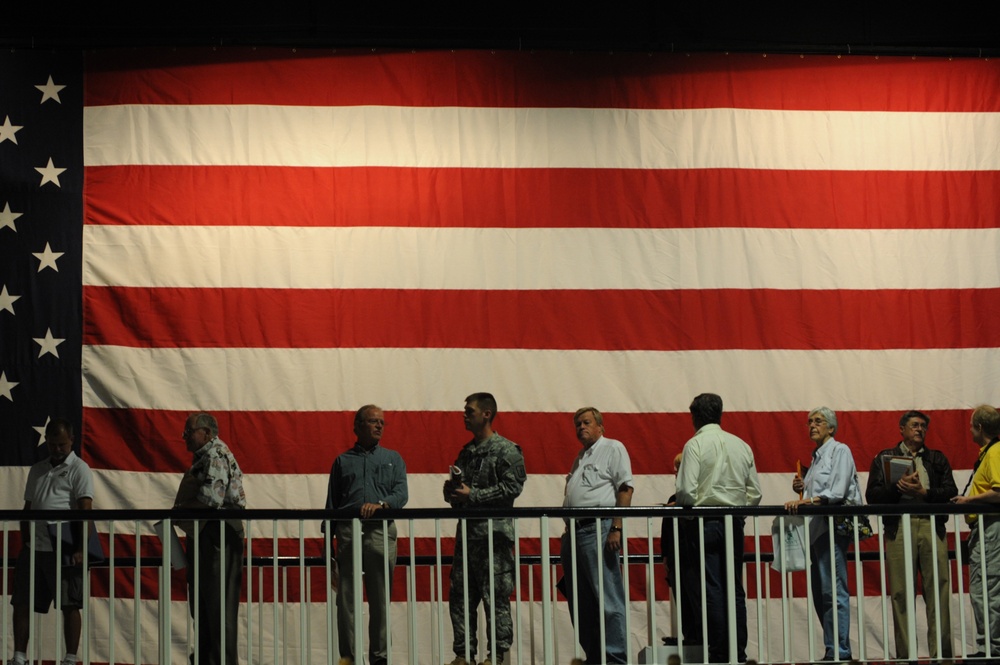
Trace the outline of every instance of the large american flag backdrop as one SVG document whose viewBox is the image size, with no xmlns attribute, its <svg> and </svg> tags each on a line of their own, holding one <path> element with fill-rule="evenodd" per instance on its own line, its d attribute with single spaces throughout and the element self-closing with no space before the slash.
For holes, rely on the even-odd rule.
<svg viewBox="0 0 1000 665">
<path fill-rule="evenodd" d="M 167 508 L 189 459 L 179 435 L 188 412 L 212 411 L 246 474 L 250 507 L 320 508 L 332 459 L 352 443 L 351 418 L 356 407 L 372 401 L 387 409 L 386 445 L 400 451 L 408 466 L 412 507 L 438 507 L 446 468 L 467 438 L 460 414 L 466 394 L 486 390 L 499 398 L 498 430 L 523 446 L 529 479 L 519 505 L 560 505 L 565 474 L 577 450 L 570 414 L 584 404 L 604 410 L 608 434 L 627 443 L 636 475 L 635 505 L 663 502 L 672 493 L 671 460 L 692 433 L 687 406 L 697 392 L 716 391 L 726 400 L 723 426 L 748 440 L 755 450 L 767 504 L 787 501 L 796 460 L 810 458 L 804 415 L 812 406 L 831 406 L 863 472 L 876 451 L 898 441 L 897 416 L 912 407 L 932 414 L 930 445 L 946 449 L 963 481 L 976 453 L 966 431 L 970 406 L 1000 402 L 997 307 L 1000 302 L 1000 64 L 993 60 L 779 55 L 322 51 L 214 49 L 73 54 L 3 53 L 0 92 L 0 328 L 0 418 L 6 507 L 19 507 L 26 465 L 35 460 L 45 419 L 66 413 L 80 422 L 81 453 L 97 472 L 97 507 Z"/>
</svg>

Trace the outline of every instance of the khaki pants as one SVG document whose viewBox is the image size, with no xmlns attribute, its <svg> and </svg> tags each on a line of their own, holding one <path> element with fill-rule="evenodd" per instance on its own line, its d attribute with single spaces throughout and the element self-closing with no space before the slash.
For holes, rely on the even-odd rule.
<svg viewBox="0 0 1000 665">
<path fill-rule="evenodd" d="M 355 564 L 352 549 L 352 521 L 339 522 L 336 527 L 337 549 L 337 559 L 340 577 L 340 583 L 336 601 L 340 656 L 358 662 L 362 661 L 355 652 L 354 615 L 355 606 L 354 579 L 356 575 L 363 575 L 363 586 L 368 599 L 370 616 L 367 646 L 371 664 L 386 662 L 388 652 L 387 619 L 390 597 L 386 591 L 386 566 L 387 560 L 390 586 L 397 555 L 397 530 L 393 521 L 388 522 L 388 552 L 385 547 L 385 533 L 382 520 L 364 520 L 362 524 L 362 556 L 361 567 Z"/>
<path fill-rule="evenodd" d="M 932 659 L 938 658 L 937 640 L 940 626 L 942 658 L 949 659 L 953 656 L 950 612 L 951 598 L 947 540 L 938 538 L 931 518 L 927 516 L 911 516 L 911 563 L 913 571 L 913 586 L 917 585 L 918 573 L 922 582 L 921 589 L 925 603 L 928 628 L 928 644 L 929 654 Z M 901 522 L 894 538 L 886 538 L 885 542 L 888 585 L 893 613 L 896 650 L 896 658 L 915 660 L 918 655 L 909 653 L 909 620 L 907 606 L 908 587 L 906 582 L 904 541 L 902 520 L 906 517 L 901 515 Z M 937 582 L 935 585 L 935 568 L 937 572 Z"/>
</svg>

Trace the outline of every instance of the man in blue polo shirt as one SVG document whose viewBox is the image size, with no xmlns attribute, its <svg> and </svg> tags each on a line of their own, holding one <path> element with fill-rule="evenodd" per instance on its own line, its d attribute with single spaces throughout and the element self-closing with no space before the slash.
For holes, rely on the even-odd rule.
<svg viewBox="0 0 1000 665">
<path fill-rule="evenodd" d="M 94 491 L 92 473 L 88 465 L 73 452 L 73 425 L 67 420 L 59 418 L 50 421 L 45 428 L 45 443 L 50 457 L 33 465 L 29 472 L 24 495 L 24 510 L 91 510 Z M 15 656 L 10 661 L 10 665 L 25 665 L 29 637 L 31 564 L 31 551 L 34 550 L 34 580 L 35 584 L 34 611 L 46 614 L 56 595 L 56 546 L 45 523 L 36 523 L 33 542 L 28 522 L 21 521 L 21 532 L 23 545 L 16 564 L 12 600 Z M 71 563 L 62 567 L 60 598 L 59 605 L 63 613 L 66 652 L 61 665 L 76 665 L 82 626 L 82 573 L 83 551 L 82 522 L 71 526 L 74 538 L 68 543 L 64 538 L 62 555 Z"/>
<path fill-rule="evenodd" d="M 385 424 L 384 413 L 380 407 L 370 404 L 362 407 L 355 413 L 354 430 L 357 440 L 351 448 L 337 457 L 331 469 L 326 509 L 357 511 L 362 520 L 361 526 L 362 552 L 360 566 L 354 561 L 352 548 L 353 528 L 351 519 L 338 522 L 331 527 L 336 537 L 336 551 L 331 585 L 338 592 L 336 601 L 341 665 L 349 665 L 355 662 L 354 610 L 355 606 L 354 577 L 362 573 L 370 610 L 369 635 L 369 660 L 372 665 L 386 664 L 388 651 L 387 618 L 390 597 L 386 593 L 386 567 L 390 584 L 396 560 L 397 528 L 392 520 L 372 519 L 378 511 L 389 508 L 403 508 L 409 500 L 405 464 L 400 454 L 380 445 Z"/>
</svg>

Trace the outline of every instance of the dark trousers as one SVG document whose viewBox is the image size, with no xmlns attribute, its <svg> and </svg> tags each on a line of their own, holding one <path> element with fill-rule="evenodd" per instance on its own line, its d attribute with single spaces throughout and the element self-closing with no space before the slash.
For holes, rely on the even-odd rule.
<svg viewBox="0 0 1000 665">
<path fill-rule="evenodd" d="M 194 549 L 194 537 L 188 537 L 188 589 L 189 607 L 193 618 L 196 603 L 198 608 L 197 638 L 199 665 L 223 665 L 220 645 L 225 644 L 225 665 L 238 665 L 238 614 L 243 568 L 243 533 L 228 523 L 223 524 L 224 535 L 220 533 L 219 522 L 206 522 L 199 533 L 197 552 L 191 553 Z M 195 586 L 196 571 L 199 585 Z"/>
<path fill-rule="evenodd" d="M 726 523 L 721 519 L 706 519 L 704 528 L 705 542 L 705 610 L 708 634 L 708 661 L 712 663 L 729 663 L 729 593 L 734 594 L 736 601 L 736 662 L 745 662 L 747 658 L 747 597 L 743 585 L 743 518 L 733 517 L 733 554 L 730 560 L 726 555 Z M 703 639 L 698 625 L 701 621 L 701 549 L 697 520 L 690 520 L 682 528 L 682 558 L 688 565 L 682 564 L 683 579 L 688 585 L 681 587 L 681 614 L 685 641 Z M 731 561 L 735 575 L 732 590 L 726 580 L 726 567 Z M 689 631 L 687 623 L 690 616 L 698 617 Z"/>
</svg>

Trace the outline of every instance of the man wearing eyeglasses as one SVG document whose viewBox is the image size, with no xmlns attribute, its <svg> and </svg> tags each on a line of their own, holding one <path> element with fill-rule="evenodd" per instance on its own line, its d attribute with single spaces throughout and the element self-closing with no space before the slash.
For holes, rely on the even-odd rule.
<svg viewBox="0 0 1000 665">
<path fill-rule="evenodd" d="M 243 569 L 243 523 L 238 516 L 221 521 L 209 520 L 177 520 L 177 524 L 187 535 L 188 582 L 189 606 L 193 617 L 198 607 L 197 644 L 200 665 L 223 665 L 221 646 L 225 646 L 225 665 L 238 665 L 237 643 L 239 602 Z M 181 480 L 173 508 L 186 509 L 242 510 L 246 508 L 243 474 L 231 450 L 218 436 L 218 424 L 216 418 L 205 412 L 188 416 L 183 434 L 188 451 L 193 454 L 192 465 Z"/>
<path fill-rule="evenodd" d="M 866 491 L 868 504 L 897 504 L 915 512 L 924 504 L 949 502 L 958 492 L 949 461 L 942 452 L 928 448 L 925 444 L 930 418 L 920 411 L 912 410 L 903 414 L 899 421 L 899 428 L 902 439 L 896 446 L 879 452 L 872 461 Z M 953 652 L 950 612 L 950 577 L 946 535 L 947 515 L 937 516 L 912 514 L 910 535 L 911 563 L 914 583 L 920 571 L 928 628 L 927 640 L 931 659 L 952 659 Z M 907 607 L 914 590 L 906 584 L 906 544 L 898 515 L 883 515 L 887 577 L 895 628 L 896 659 L 915 660 L 916 654 L 910 654 L 909 621 Z M 886 466 L 896 460 L 904 463 L 910 459 L 909 471 L 894 483 L 886 477 Z M 938 653 L 938 634 L 941 641 L 940 657 Z"/>
<path fill-rule="evenodd" d="M 374 518 L 380 510 L 403 508 L 409 500 L 405 465 L 400 453 L 380 446 L 385 424 L 384 412 L 380 407 L 371 404 L 361 407 L 354 416 L 354 432 L 357 438 L 353 446 L 336 458 L 331 469 L 326 506 L 328 510 L 351 511 L 361 518 L 361 566 L 356 565 L 353 554 L 353 519 L 331 523 L 331 531 L 337 538 L 330 585 L 338 593 L 336 602 L 339 637 L 340 665 L 352 665 L 355 661 L 355 575 L 362 575 L 370 609 L 369 636 L 369 662 L 373 665 L 381 665 L 387 662 L 388 645 L 387 620 L 393 574 L 397 553 L 396 545 L 397 531 L 394 521 Z"/>
</svg>

